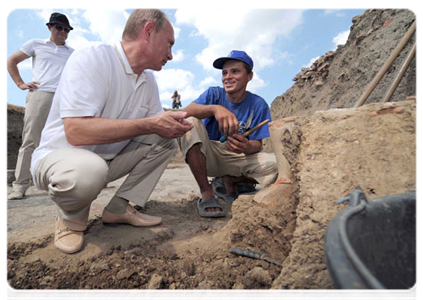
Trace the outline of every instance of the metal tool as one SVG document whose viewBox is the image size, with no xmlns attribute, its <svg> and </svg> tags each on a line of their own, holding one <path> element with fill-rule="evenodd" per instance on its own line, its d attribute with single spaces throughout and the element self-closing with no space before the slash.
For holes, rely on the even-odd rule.
<svg viewBox="0 0 423 300">
<path fill-rule="evenodd" d="M 251 258 L 263 260 L 270 263 L 280 266 L 282 266 L 282 263 L 279 261 L 268 257 L 261 253 L 256 252 L 246 249 L 234 248 L 230 248 L 230 253 L 231 253 L 242 256 Z"/>
<path fill-rule="evenodd" d="M 246 122 L 245 129 L 246 127 L 246 131 L 250 129 L 249 127 L 251 126 L 252 121 L 254 113 L 254 109 L 249 116 Z M 221 144 L 222 143 L 226 141 L 227 139 L 227 137 L 226 136 L 222 136 L 220 139 Z"/>
</svg>

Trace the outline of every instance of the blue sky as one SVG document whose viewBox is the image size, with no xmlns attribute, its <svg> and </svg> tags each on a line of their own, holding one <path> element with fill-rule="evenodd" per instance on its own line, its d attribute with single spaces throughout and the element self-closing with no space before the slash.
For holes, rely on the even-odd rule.
<svg viewBox="0 0 423 300">
<path fill-rule="evenodd" d="M 363 13 L 366 9 L 253 9 L 249 8 L 237 9 L 235 15 L 233 9 L 190 7 L 185 6 L 178 9 L 161 8 L 167 13 L 175 28 L 176 43 L 173 49 L 174 60 L 169 62 L 160 72 L 155 72 L 163 106 L 171 106 L 171 93 L 176 89 L 181 93 L 184 107 L 197 97 L 209 86 L 221 86 L 220 71 L 212 68 L 212 63 L 217 57 L 225 56 L 234 49 L 247 51 L 253 59 L 255 64 L 253 80 L 249 83 L 248 90 L 261 95 L 270 105 L 274 98 L 285 92 L 293 83 L 292 79 L 300 70 L 328 51 L 335 50 L 338 44 L 343 44 L 348 36 L 353 17 Z M 7 16 L 7 56 L 11 55 L 27 41 L 33 38 L 48 38 L 50 34 L 45 24 L 54 10 L 67 14 L 74 29 L 69 35 L 68 44 L 76 49 L 92 41 L 112 43 L 119 41 L 125 22 L 131 11 L 122 9 L 103 9 L 99 8 L 77 9 L 52 8 L 44 9 L 20 9 L 11 9 Z M 16 105 L 25 106 L 26 91 L 22 91 L 16 87 L 11 78 L 7 75 L 7 102 Z M 19 64 L 21 75 L 26 82 L 31 80 L 31 58 Z"/>
</svg>

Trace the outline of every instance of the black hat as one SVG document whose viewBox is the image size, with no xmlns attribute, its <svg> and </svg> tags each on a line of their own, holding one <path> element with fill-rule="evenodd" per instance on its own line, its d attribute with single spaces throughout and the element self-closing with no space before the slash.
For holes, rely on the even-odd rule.
<svg viewBox="0 0 423 300">
<path fill-rule="evenodd" d="M 45 25 L 54 24 L 58 24 L 66 26 L 70 28 L 70 30 L 73 30 L 73 27 L 71 27 L 67 18 L 65 15 L 60 13 L 55 12 L 51 14 L 50 21 Z"/>
</svg>

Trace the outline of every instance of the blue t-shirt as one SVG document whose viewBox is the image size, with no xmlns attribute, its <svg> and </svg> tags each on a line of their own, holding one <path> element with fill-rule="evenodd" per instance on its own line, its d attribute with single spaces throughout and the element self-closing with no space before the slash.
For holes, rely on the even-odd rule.
<svg viewBox="0 0 423 300">
<path fill-rule="evenodd" d="M 240 103 L 234 103 L 229 100 L 224 89 L 220 87 L 210 87 L 193 102 L 203 105 L 220 105 L 226 108 L 236 116 L 239 122 L 239 134 L 243 134 L 247 130 L 257 125 L 267 119 L 271 120 L 269 107 L 263 98 L 247 91 L 246 97 Z M 210 140 L 219 140 L 223 134 L 219 130 L 219 125 L 214 116 L 202 119 L 208 133 Z M 268 124 L 265 125 L 247 137 L 251 140 L 260 140 L 270 136 L 269 131 Z M 246 127 L 246 123 L 251 113 L 253 116 L 251 124 L 248 129 Z"/>
</svg>

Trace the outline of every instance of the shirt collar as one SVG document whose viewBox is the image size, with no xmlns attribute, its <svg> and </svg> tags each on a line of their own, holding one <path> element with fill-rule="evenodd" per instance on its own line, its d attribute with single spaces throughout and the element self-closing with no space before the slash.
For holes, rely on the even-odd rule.
<svg viewBox="0 0 423 300">
<path fill-rule="evenodd" d="M 45 38 L 45 42 L 46 44 L 50 43 L 54 45 L 58 46 L 58 45 L 54 44 L 50 39 L 50 38 L 46 39 Z M 64 45 L 60 45 L 59 46 L 63 46 L 67 48 L 67 49 L 71 49 L 70 48 L 67 44 L 66 41 Z"/>
</svg>

